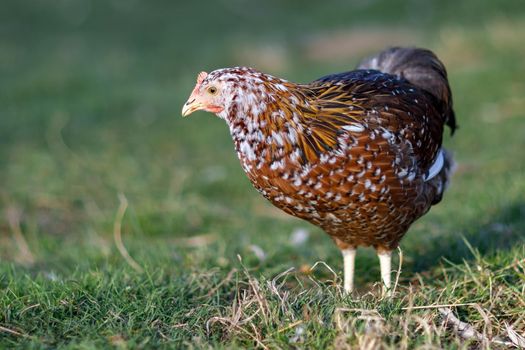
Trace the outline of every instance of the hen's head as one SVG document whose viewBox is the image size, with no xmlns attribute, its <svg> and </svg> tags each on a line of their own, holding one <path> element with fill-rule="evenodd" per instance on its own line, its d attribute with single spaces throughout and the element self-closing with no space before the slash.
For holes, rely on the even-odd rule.
<svg viewBox="0 0 525 350">
<path fill-rule="evenodd" d="M 245 115 L 257 115 L 265 109 L 266 103 L 270 98 L 271 93 L 275 88 L 276 84 L 283 89 L 286 82 L 282 80 L 246 67 L 237 67 L 216 70 L 210 73 L 202 72 L 197 76 L 197 83 L 186 103 L 184 104 L 181 115 L 186 116 L 198 110 L 202 110 L 214 113 L 223 119 L 228 120 L 232 111 L 242 112 Z"/>
<path fill-rule="evenodd" d="M 186 116 L 198 110 L 203 110 L 218 114 L 224 110 L 228 98 L 230 98 L 231 88 L 228 88 L 228 84 L 222 79 L 210 79 L 210 75 L 205 72 L 200 72 L 197 78 L 197 83 L 186 103 L 184 104 L 181 115 Z"/>
</svg>

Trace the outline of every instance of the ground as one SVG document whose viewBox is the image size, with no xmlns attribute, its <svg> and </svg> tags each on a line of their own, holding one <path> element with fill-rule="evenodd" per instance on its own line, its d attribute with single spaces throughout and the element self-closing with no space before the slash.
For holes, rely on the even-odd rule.
<svg viewBox="0 0 525 350">
<path fill-rule="evenodd" d="M 0 269 L 0 348 L 56 348 L 79 349 L 120 348 L 313 348 L 429 348 L 503 348 L 525 336 L 525 200 L 525 81 L 525 7 L 521 1 L 437 1 L 420 2 L 362 1 L 284 2 L 218 1 L 207 4 L 133 1 L 7 1 L 3 3 L 0 15 Z M 435 51 L 448 67 L 459 127 L 455 137 L 445 137 L 445 146 L 454 152 L 458 165 L 451 186 L 443 201 L 413 226 L 401 245 L 403 261 L 393 299 L 382 299 L 378 289 L 379 267 L 373 251 L 364 249 L 357 254 L 357 291 L 351 298 L 341 295 L 342 257 L 330 239 L 318 229 L 273 209 L 250 185 L 238 163 L 226 125 L 210 114 L 198 113 L 184 120 L 179 114 L 199 71 L 234 65 L 249 65 L 290 80 L 305 82 L 326 74 L 352 68 L 361 57 L 395 44 L 424 46 Z M 473 328 L 458 332 L 459 319 Z"/>
</svg>

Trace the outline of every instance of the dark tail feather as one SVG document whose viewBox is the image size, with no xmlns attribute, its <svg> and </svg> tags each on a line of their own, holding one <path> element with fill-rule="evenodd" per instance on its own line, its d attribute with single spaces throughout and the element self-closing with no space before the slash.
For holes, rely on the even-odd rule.
<svg viewBox="0 0 525 350">
<path fill-rule="evenodd" d="M 451 128 L 451 134 L 453 134 L 457 127 L 453 108 L 451 92 L 447 77 L 447 73 L 443 64 L 432 51 L 418 48 L 409 48 L 393 47 L 365 59 L 358 65 L 357 69 L 373 69 L 400 77 L 405 79 L 414 85 L 426 91 L 435 97 L 440 101 L 443 118 L 444 122 Z"/>
</svg>

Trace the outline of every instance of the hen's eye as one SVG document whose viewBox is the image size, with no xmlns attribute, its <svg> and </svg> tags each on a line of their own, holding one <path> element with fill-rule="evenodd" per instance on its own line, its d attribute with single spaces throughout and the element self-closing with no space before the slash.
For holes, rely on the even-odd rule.
<svg viewBox="0 0 525 350">
<path fill-rule="evenodd" d="M 213 95 L 215 95 L 217 93 L 218 89 L 215 87 L 213 86 L 208 88 L 208 92 Z"/>
</svg>

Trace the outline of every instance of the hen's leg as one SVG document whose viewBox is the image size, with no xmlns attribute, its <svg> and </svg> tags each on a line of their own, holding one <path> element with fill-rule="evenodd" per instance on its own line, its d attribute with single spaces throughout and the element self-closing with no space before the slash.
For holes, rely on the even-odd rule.
<svg viewBox="0 0 525 350">
<path fill-rule="evenodd" d="M 391 294 L 391 251 L 382 250 L 377 252 L 380 264 L 381 276 L 383 284 L 383 295 L 390 296 Z"/>
<path fill-rule="evenodd" d="M 353 289 L 354 269 L 355 265 L 355 261 L 356 249 L 352 247 L 353 248 L 342 249 L 342 253 L 344 261 L 344 290 L 345 294 L 350 294 Z"/>
</svg>

